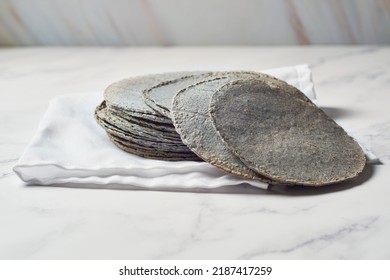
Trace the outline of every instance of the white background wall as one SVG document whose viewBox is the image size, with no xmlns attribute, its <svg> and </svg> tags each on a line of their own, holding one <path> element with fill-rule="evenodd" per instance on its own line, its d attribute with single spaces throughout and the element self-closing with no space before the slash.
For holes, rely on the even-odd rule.
<svg viewBox="0 0 390 280">
<path fill-rule="evenodd" d="M 390 0 L 0 0 L 0 46 L 33 45 L 127 45 L 135 46 L 148 45 L 268 45 L 343 44 L 390 44 Z"/>
</svg>

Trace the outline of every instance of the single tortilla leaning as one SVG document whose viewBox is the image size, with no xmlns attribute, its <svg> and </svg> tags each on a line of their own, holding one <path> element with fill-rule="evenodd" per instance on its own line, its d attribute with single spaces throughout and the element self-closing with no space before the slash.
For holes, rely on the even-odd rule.
<svg viewBox="0 0 390 280">
<path fill-rule="evenodd" d="M 207 162 L 229 173 L 249 179 L 252 179 L 271 184 L 275 182 L 255 172 L 242 163 L 238 157 L 228 150 L 216 131 L 212 123 L 209 113 L 209 104 L 212 96 L 218 89 L 230 81 L 241 78 L 253 76 L 253 74 L 235 74 L 230 74 L 207 81 L 204 81 L 189 87 L 179 92 L 174 96 L 171 109 L 172 120 L 182 140 L 194 153 Z M 270 79 L 268 75 L 255 74 L 265 79 Z"/>
<path fill-rule="evenodd" d="M 268 84 L 260 79 L 237 80 L 222 87 L 212 96 L 210 104 L 210 112 L 214 126 L 226 146 L 250 168 L 261 174 L 279 182 L 286 183 L 313 186 L 318 186 L 331 184 L 355 177 L 363 170 L 365 163 L 365 156 L 359 145 L 338 125 L 320 109 L 311 102 L 297 97 L 296 89 L 289 85 L 281 87 Z"/>
</svg>

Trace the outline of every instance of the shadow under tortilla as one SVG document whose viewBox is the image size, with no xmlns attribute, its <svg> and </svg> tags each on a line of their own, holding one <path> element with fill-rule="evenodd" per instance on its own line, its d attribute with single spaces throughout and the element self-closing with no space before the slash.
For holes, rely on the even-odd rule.
<svg viewBox="0 0 390 280">
<path fill-rule="evenodd" d="M 355 178 L 331 185 L 314 187 L 310 186 L 297 186 L 275 185 L 269 186 L 268 191 L 269 191 L 276 195 L 295 196 L 305 196 L 318 195 L 336 192 L 347 190 L 361 185 L 367 181 L 373 176 L 374 172 L 375 165 L 368 164 L 360 174 Z"/>
<path fill-rule="evenodd" d="M 321 109 L 331 118 L 335 120 L 350 117 L 355 115 L 359 113 L 355 111 L 354 110 L 342 108 L 328 107 L 321 107 L 320 105 L 320 109 Z"/>
</svg>

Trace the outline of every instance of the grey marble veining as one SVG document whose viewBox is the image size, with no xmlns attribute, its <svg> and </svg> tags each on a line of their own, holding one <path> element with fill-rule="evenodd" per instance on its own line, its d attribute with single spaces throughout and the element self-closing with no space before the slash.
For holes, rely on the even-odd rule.
<svg viewBox="0 0 390 280">
<path fill-rule="evenodd" d="M 31 0 L 27 2 L 18 0 L 0 0 L 0 45 L 10 46 L 25 45 L 112 45 L 117 46 L 172 45 L 297 45 L 320 44 L 390 44 L 390 0 L 328 0 L 324 1 L 310 0 L 244 0 L 236 1 L 214 0 L 163 0 L 102 0 L 96 1 L 62 0 Z"/>
<path fill-rule="evenodd" d="M 390 76 L 390 47 L 359 47 L 197 48 L 47 48 L 0 49 L 0 218 L 0 259 L 11 259 L 234 259 L 390 259 L 390 249 L 387 245 L 390 232 L 389 180 L 390 98 L 389 92 Z M 382 160 L 383 164 L 368 167 L 360 178 L 339 185 L 322 188 L 292 188 L 275 186 L 268 191 L 241 187 L 240 193 L 191 193 L 148 191 L 128 191 L 96 189 L 26 186 L 12 172 L 12 167 L 35 132 L 50 99 L 61 94 L 101 91 L 110 83 L 133 75 L 164 71 L 195 70 L 230 70 L 237 69 L 256 70 L 303 63 L 311 64 L 319 103 L 337 122 L 358 132 L 367 144 Z"/>
</svg>

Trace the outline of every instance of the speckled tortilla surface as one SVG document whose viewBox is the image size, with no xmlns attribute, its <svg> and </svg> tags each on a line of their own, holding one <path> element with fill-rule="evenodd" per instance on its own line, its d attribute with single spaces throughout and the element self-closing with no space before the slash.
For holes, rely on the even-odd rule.
<svg viewBox="0 0 390 280">
<path fill-rule="evenodd" d="M 320 109 L 292 87 L 287 84 L 281 87 L 271 85 L 260 79 L 241 79 L 225 85 L 212 96 L 210 104 L 210 113 L 214 127 L 229 150 L 250 168 L 255 171 L 278 182 L 315 186 L 331 184 L 355 177 L 363 170 L 365 163 L 365 156 L 359 145 L 338 125 Z"/>
</svg>

